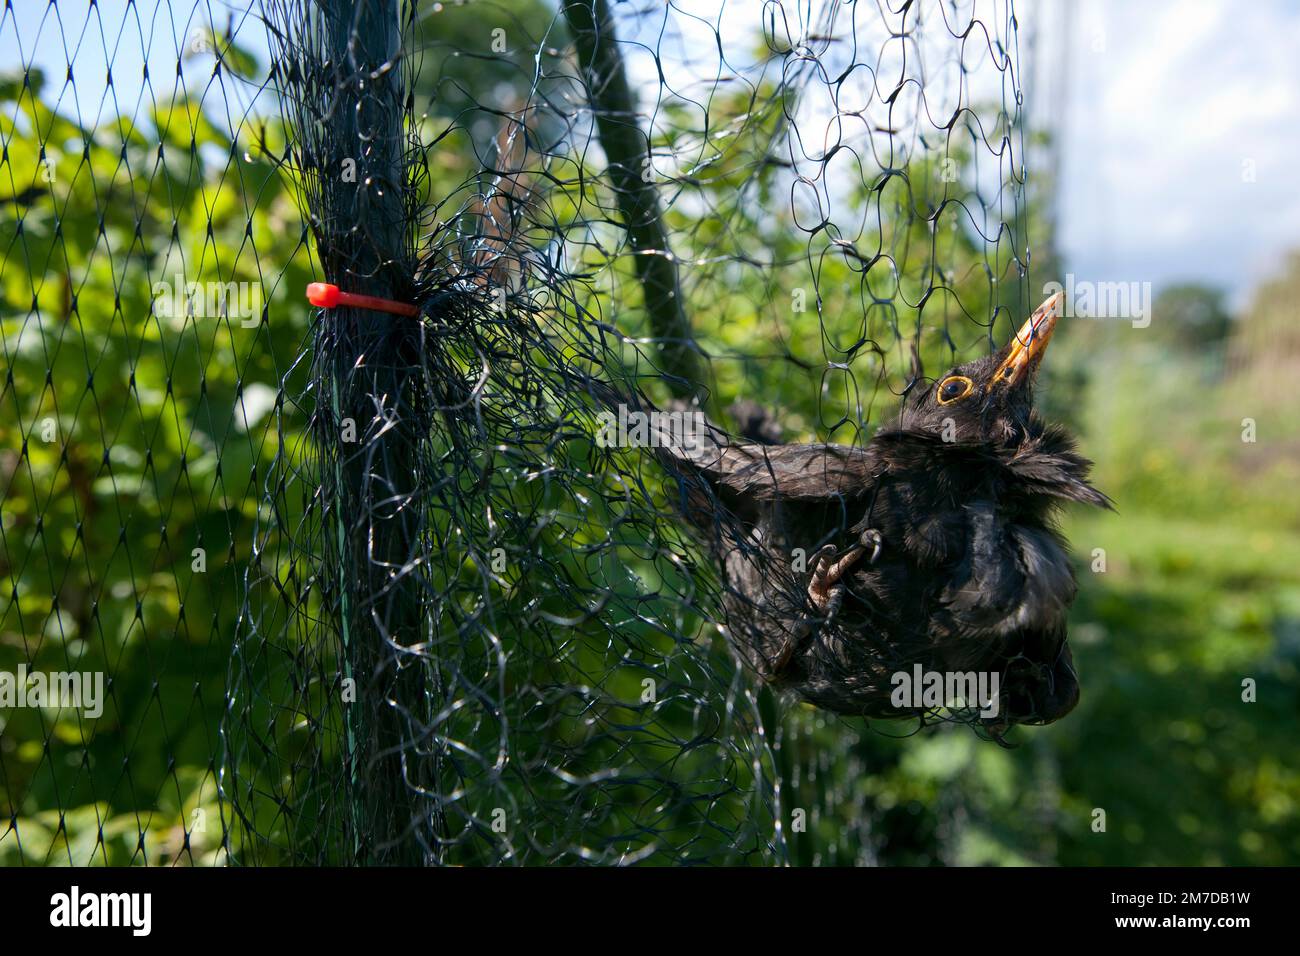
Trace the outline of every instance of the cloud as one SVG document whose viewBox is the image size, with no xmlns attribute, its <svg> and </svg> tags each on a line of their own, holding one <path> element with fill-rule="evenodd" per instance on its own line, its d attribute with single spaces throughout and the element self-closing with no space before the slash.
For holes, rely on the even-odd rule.
<svg viewBox="0 0 1300 956">
<path fill-rule="evenodd" d="M 1214 0 L 1133 4 L 1109 0 L 1082 8 L 1075 29 L 1070 31 L 1071 93 L 1065 123 L 1061 240 L 1072 269 L 1081 276 L 1163 282 L 1191 278 L 1225 285 L 1238 299 L 1275 265 L 1287 248 L 1300 245 L 1300 201 L 1290 160 L 1300 152 L 1300 79 L 1300 12 L 1281 3 L 1231 4 Z"/>
</svg>

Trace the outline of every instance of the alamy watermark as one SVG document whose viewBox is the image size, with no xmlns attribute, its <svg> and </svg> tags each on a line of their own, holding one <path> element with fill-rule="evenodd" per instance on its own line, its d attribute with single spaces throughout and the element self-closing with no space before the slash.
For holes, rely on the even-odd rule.
<svg viewBox="0 0 1300 956">
<path fill-rule="evenodd" d="M 910 671 L 897 671 L 891 675 L 892 689 L 890 699 L 891 705 L 900 709 L 916 710 L 923 709 L 930 710 L 961 705 L 979 707 L 980 716 L 987 718 L 997 717 L 1000 707 L 1000 675 L 996 672 L 981 672 L 925 671 L 918 662 Z"/>
<path fill-rule="evenodd" d="M 1065 317 L 1128 319 L 1134 328 L 1145 328 L 1150 325 L 1152 316 L 1152 282 L 1099 281 L 1077 280 L 1073 274 L 1067 274 L 1065 285 L 1054 281 L 1044 284 L 1043 293 L 1046 297 L 1064 292 L 1065 300 L 1062 313 Z"/>
<path fill-rule="evenodd" d="M 181 318 L 188 314 L 196 318 L 208 318 L 223 317 L 239 321 L 242 328 L 250 328 L 259 324 L 263 313 L 264 300 L 262 283 L 257 281 L 221 282 L 185 282 L 182 275 L 177 274 L 171 282 L 156 281 L 151 288 L 153 314 L 160 318 Z"/>
<path fill-rule="evenodd" d="M 697 449 L 705 438 L 708 426 L 706 417 L 700 411 L 648 412 L 630 410 L 626 405 L 619 404 L 616 411 L 601 411 L 597 416 L 600 426 L 596 439 L 597 445 L 602 448 L 667 447 L 690 451 Z"/>
<path fill-rule="evenodd" d="M 152 900 L 150 892 L 124 892 L 120 893 L 81 891 L 79 885 L 72 885 L 67 893 L 57 893 L 51 896 L 50 926 L 58 928 L 73 928 L 86 927 L 99 928 L 112 927 L 129 928 L 135 937 L 150 936 Z"/>
<path fill-rule="evenodd" d="M 33 708 L 61 708 L 81 710 L 87 719 L 96 719 L 102 715 L 104 702 L 104 672 L 51 672 L 29 671 L 26 665 L 19 665 L 17 672 L 0 671 L 0 707 Z"/>
</svg>

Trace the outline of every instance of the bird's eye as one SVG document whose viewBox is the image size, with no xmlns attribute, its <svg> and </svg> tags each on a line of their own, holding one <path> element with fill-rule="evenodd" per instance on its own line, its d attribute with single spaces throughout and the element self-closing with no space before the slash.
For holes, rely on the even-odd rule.
<svg viewBox="0 0 1300 956">
<path fill-rule="evenodd" d="M 937 400 L 939 404 L 944 405 L 950 404 L 964 398 L 970 394 L 974 387 L 972 380 L 964 376 L 950 376 L 942 381 L 938 387 Z"/>
</svg>

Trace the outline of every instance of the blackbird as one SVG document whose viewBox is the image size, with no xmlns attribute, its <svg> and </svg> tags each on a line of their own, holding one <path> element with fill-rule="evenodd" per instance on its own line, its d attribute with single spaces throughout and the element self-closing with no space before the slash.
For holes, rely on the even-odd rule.
<svg viewBox="0 0 1300 956">
<path fill-rule="evenodd" d="M 1060 294 L 1042 304 L 1006 346 L 989 357 L 954 367 L 933 381 L 915 380 L 894 423 L 877 431 L 865 447 L 735 441 L 710 428 L 704 440 L 666 443 L 659 454 L 680 481 L 686 515 L 709 535 L 722 572 L 725 632 L 751 666 L 768 681 L 826 710 L 849 715 L 904 717 L 936 712 L 935 702 L 899 692 L 917 676 L 987 676 L 978 706 L 969 692 L 962 697 L 969 713 L 997 736 L 1013 723 L 1047 724 L 1067 714 L 1079 700 L 1079 684 L 1067 642 L 1066 616 L 1077 587 L 1054 515 L 1066 501 L 1110 508 L 1110 500 L 1088 482 L 1091 463 L 1079 455 L 1067 430 L 1044 422 L 1033 408 L 1033 381 L 1060 314 Z"/>
</svg>

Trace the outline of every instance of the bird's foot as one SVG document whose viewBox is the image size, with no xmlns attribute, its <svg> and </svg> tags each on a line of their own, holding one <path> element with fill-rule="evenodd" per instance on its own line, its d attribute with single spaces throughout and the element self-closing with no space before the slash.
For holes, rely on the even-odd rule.
<svg viewBox="0 0 1300 956">
<path fill-rule="evenodd" d="M 837 561 L 835 556 L 837 550 L 834 545 L 827 544 L 814 555 L 812 561 L 812 574 L 807 587 L 807 593 L 812 604 L 824 617 L 832 611 L 832 606 L 837 609 L 842 600 L 842 587 L 838 584 L 846 568 L 839 567 L 839 563 L 852 556 L 852 550 Z"/>
<path fill-rule="evenodd" d="M 844 571 L 834 571 L 836 547 L 828 543 L 814 554 L 812 561 L 813 572 L 807 588 L 808 597 L 823 621 L 829 621 L 837 612 L 843 600 L 843 587 L 837 583 Z M 787 633 L 779 649 L 769 662 L 769 674 L 772 679 L 779 678 L 789 665 L 796 652 L 808 637 L 818 618 L 801 616 L 793 630 Z"/>
<path fill-rule="evenodd" d="M 880 533 L 873 529 L 866 529 L 859 537 L 859 543 L 837 558 L 835 546 L 829 544 L 820 549 L 813 557 L 813 572 L 808 587 L 808 595 L 814 607 L 828 619 L 832 618 L 842 604 L 843 596 L 842 578 L 860 559 L 869 554 L 868 563 L 874 563 L 878 558 L 883 545 L 883 539 Z"/>
<path fill-rule="evenodd" d="M 883 546 L 883 538 L 880 532 L 874 529 L 867 529 L 861 533 L 859 539 L 860 545 L 865 549 L 870 549 L 870 555 L 867 563 L 874 564 L 878 558 Z"/>
<path fill-rule="evenodd" d="M 883 543 L 882 535 L 873 528 L 860 534 L 859 543 L 837 558 L 835 545 L 825 544 L 812 558 L 813 573 L 806 589 L 810 602 L 819 613 L 824 624 L 834 620 L 842 605 L 844 596 L 843 576 L 863 557 L 869 555 L 868 562 L 873 563 L 878 559 Z M 771 676 L 779 676 L 789 664 L 795 653 L 812 630 L 815 619 L 804 619 L 786 638 L 778 652 L 769 663 Z"/>
</svg>

